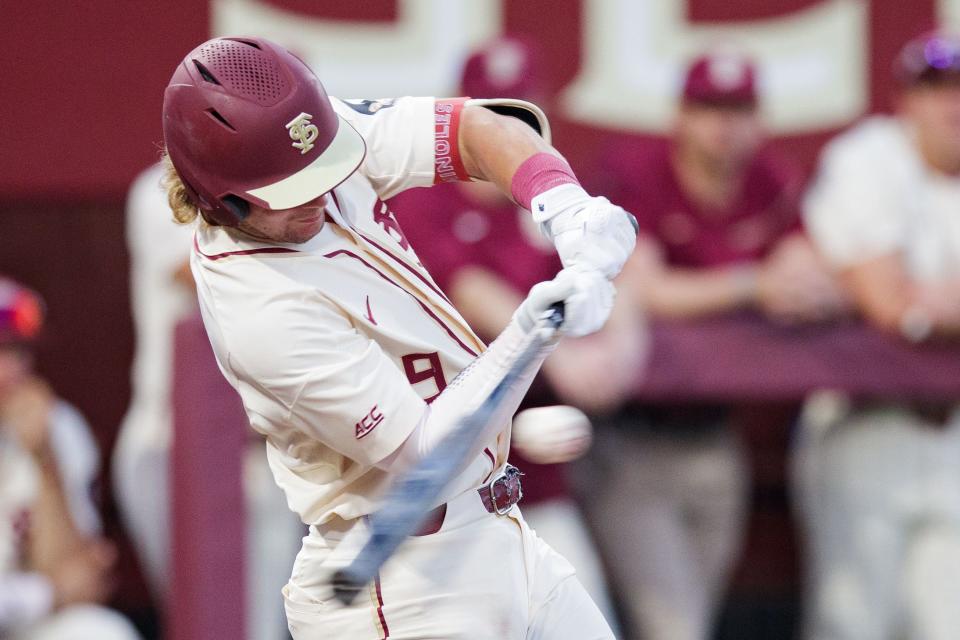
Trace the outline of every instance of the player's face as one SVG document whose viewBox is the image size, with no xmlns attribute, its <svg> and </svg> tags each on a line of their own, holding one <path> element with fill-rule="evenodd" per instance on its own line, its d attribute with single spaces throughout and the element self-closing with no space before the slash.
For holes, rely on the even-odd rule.
<svg viewBox="0 0 960 640">
<path fill-rule="evenodd" d="M 727 106 L 692 104 L 686 104 L 681 107 L 677 120 L 677 134 L 681 142 L 711 162 L 727 165 L 744 165 L 752 158 L 763 139 L 763 129 L 756 108 L 751 106 Z"/>
<path fill-rule="evenodd" d="M 250 204 L 250 214 L 237 226 L 240 230 L 254 237 L 282 243 L 303 243 L 314 237 L 321 229 L 325 220 L 325 209 L 328 203 L 327 195 L 322 195 L 312 201 L 294 208 L 279 210 L 272 210 Z"/>
<path fill-rule="evenodd" d="M 902 105 L 905 114 L 916 128 L 922 145 L 930 149 L 933 153 L 947 161 L 959 162 L 960 156 L 960 77 L 952 82 L 943 82 L 915 87 L 906 91 Z"/>
</svg>

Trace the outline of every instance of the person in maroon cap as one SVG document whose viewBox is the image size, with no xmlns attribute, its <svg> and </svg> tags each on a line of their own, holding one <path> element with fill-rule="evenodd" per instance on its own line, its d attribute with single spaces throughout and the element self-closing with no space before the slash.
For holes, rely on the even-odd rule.
<svg viewBox="0 0 960 640">
<path fill-rule="evenodd" d="M 43 325 L 43 303 L 37 294 L 13 281 L 0 276 L 0 637 L 12 640 L 81 640 L 89 637 L 107 640 L 132 640 L 138 637 L 132 626 L 118 614 L 98 605 L 110 596 L 110 572 L 116 555 L 113 546 L 100 537 L 100 519 L 90 495 L 99 468 L 99 454 L 87 423 L 75 408 L 56 397 L 48 385 L 33 372 L 32 346 Z"/>
<path fill-rule="evenodd" d="M 800 179 L 788 166 L 762 148 L 765 136 L 759 109 L 757 70 L 752 60 L 734 51 L 717 50 L 697 58 L 688 67 L 670 138 L 641 147 L 635 145 L 607 150 L 611 163 L 604 173 L 616 183 L 611 191 L 636 213 L 641 227 L 637 248 L 626 270 L 636 285 L 634 292 L 652 316 L 681 320 L 751 310 L 784 324 L 816 321 L 834 314 L 841 304 L 841 297 L 801 231 L 799 216 Z M 590 503 L 595 520 L 618 523 L 598 530 L 598 540 L 609 557 L 613 581 L 623 597 L 628 620 L 637 636 L 655 640 L 703 640 L 710 637 L 712 624 L 740 546 L 749 484 L 748 467 L 727 406 L 700 404 L 632 407 L 598 432 L 598 497 Z"/>
<path fill-rule="evenodd" d="M 407 237 L 437 281 L 483 339 L 490 339 L 501 331 L 528 289 L 541 280 L 551 278 L 562 266 L 526 212 L 488 182 L 461 183 L 408 191 L 390 201 Z M 627 294 L 621 293 L 614 314 L 604 331 L 588 340 L 566 341 L 545 364 L 542 379 L 537 382 L 520 409 L 565 403 L 598 412 L 617 408 L 640 367 L 644 341 Z M 610 622 L 614 616 L 599 559 L 582 517 L 571 495 L 563 464 L 536 464 L 539 452 L 524 451 L 522 442 L 514 441 L 510 459 L 524 470 L 524 514 L 538 533 L 573 564 L 581 581 Z M 542 76 L 536 70 L 536 50 L 523 41 L 504 37 L 486 44 L 467 58 L 462 71 L 460 92 L 475 98 L 518 97 L 541 105 L 545 104 Z M 604 385 L 585 385 L 584 379 L 603 379 Z"/>
<path fill-rule="evenodd" d="M 920 640 L 956 638 L 960 629 L 960 409 L 957 398 L 934 398 L 919 402 L 901 398 L 841 399 L 828 411 L 819 411 L 803 424 L 796 470 L 802 517 L 808 536 L 809 603 L 806 636 L 815 640 L 888 640 L 905 637 Z M 823 151 L 816 180 L 804 205 L 805 222 L 815 243 L 835 271 L 864 320 L 895 338 L 916 343 L 960 340 L 960 35 L 933 31 L 910 41 L 897 56 L 894 72 L 899 85 L 896 115 L 873 115 L 831 141 Z"/>
</svg>

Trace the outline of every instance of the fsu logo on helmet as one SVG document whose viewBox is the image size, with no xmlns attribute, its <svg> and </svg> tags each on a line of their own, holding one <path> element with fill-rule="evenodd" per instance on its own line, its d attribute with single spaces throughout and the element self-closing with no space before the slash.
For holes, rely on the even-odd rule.
<svg viewBox="0 0 960 640">
<path fill-rule="evenodd" d="M 300 150 L 301 154 L 305 154 L 312 149 L 315 145 L 313 144 L 319 134 L 318 127 L 311 123 L 312 115 L 304 112 L 303 112 L 284 126 L 289 132 L 290 137 L 293 141 L 292 146 Z"/>
</svg>

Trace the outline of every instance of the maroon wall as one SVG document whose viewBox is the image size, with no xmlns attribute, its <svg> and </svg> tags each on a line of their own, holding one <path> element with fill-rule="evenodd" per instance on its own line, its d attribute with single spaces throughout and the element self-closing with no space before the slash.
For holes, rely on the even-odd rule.
<svg viewBox="0 0 960 640">
<path fill-rule="evenodd" d="M 130 180 L 156 158 L 161 137 L 159 115 L 163 88 L 180 56 L 209 34 L 208 0 L 166 0 L 159 2 L 120 0 L 5 0 L 0 11 L 0 198 L 0 271 L 20 279 L 41 291 L 49 303 L 50 329 L 39 351 L 40 367 L 64 396 L 79 406 L 92 422 L 104 447 L 110 446 L 128 401 L 128 374 L 132 345 L 122 200 Z M 580 57 L 581 0 L 526 0 L 504 3 L 505 31 L 532 39 L 544 48 L 548 62 L 545 71 L 550 86 L 558 90 L 576 75 Z M 871 105 L 874 110 L 890 108 L 889 68 L 894 51 L 918 29 L 932 24 L 934 0 L 873 0 L 868 59 L 871 66 Z M 692 22 L 736 20 L 782 15 L 813 4 L 818 0 L 691 0 L 687 13 Z M 295 11 L 337 19 L 356 18 L 387 22 L 397 18 L 397 3 L 392 0 L 266 0 Z M 617 134 L 557 120 L 554 139 L 582 171 L 605 137 Z M 809 165 L 827 132 L 787 140 L 794 155 Z"/>
<path fill-rule="evenodd" d="M 156 156 L 160 132 L 159 110 L 164 86 L 179 58 L 209 32 L 208 0 L 167 0 L 160 2 L 101 0 L 97 2 L 8 0 L 3 3 L 0 44 L 0 78 L 5 100 L 0 101 L 0 201 L 56 197 L 118 203 L 133 176 Z M 578 73 L 583 0 L 529 0 L 503 3 L 506 32 L 526 36 L 544 48 L 549 86 L 560 89 Z M 934 0 L 873 0 L 869 48 L 872 108 L 890 108 L 889 68 L 895 51 L 913 32 L 933 24 Z M 694 23 L 777 17 L 817 4 L 820 0 L 689 0 L 688 17 Z M 398 5 L 392 0 L 371 0 L 361 3 L 345 3 L 339 0 L 262 0 L 311 17 L 349 18 L 386 22 L 396 19 Z M 577 159 L 587 159 L 597 147 L 597 130 L 557 121 L 557 141 Z M 809 164 L 823 135 L 814 135 L 792 140 L 799 157 Z"/>
</svg>

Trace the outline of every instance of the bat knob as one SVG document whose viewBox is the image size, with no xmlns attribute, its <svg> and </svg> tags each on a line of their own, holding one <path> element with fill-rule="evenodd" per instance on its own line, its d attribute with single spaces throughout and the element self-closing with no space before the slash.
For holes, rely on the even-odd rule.
<svg viewBox="0 0 960 640">
<path fill-rule="evenodd" d="M 357 575 L 348 569 L 344 569 L 336 572 L 332 579 L 332 585 L 334 596 L 346 606 L 350 605 L 364 586 L 365 582 L 361 582 Z"/>
<path fill-rule="evenodd" d="M 565 306 L 564 302 L 560 301 L 551 305 L 548 310 L 547 321 L 551 327 L 555 329 L 560 327 L 564 321 L 565 313 Z"/>
</svg>

